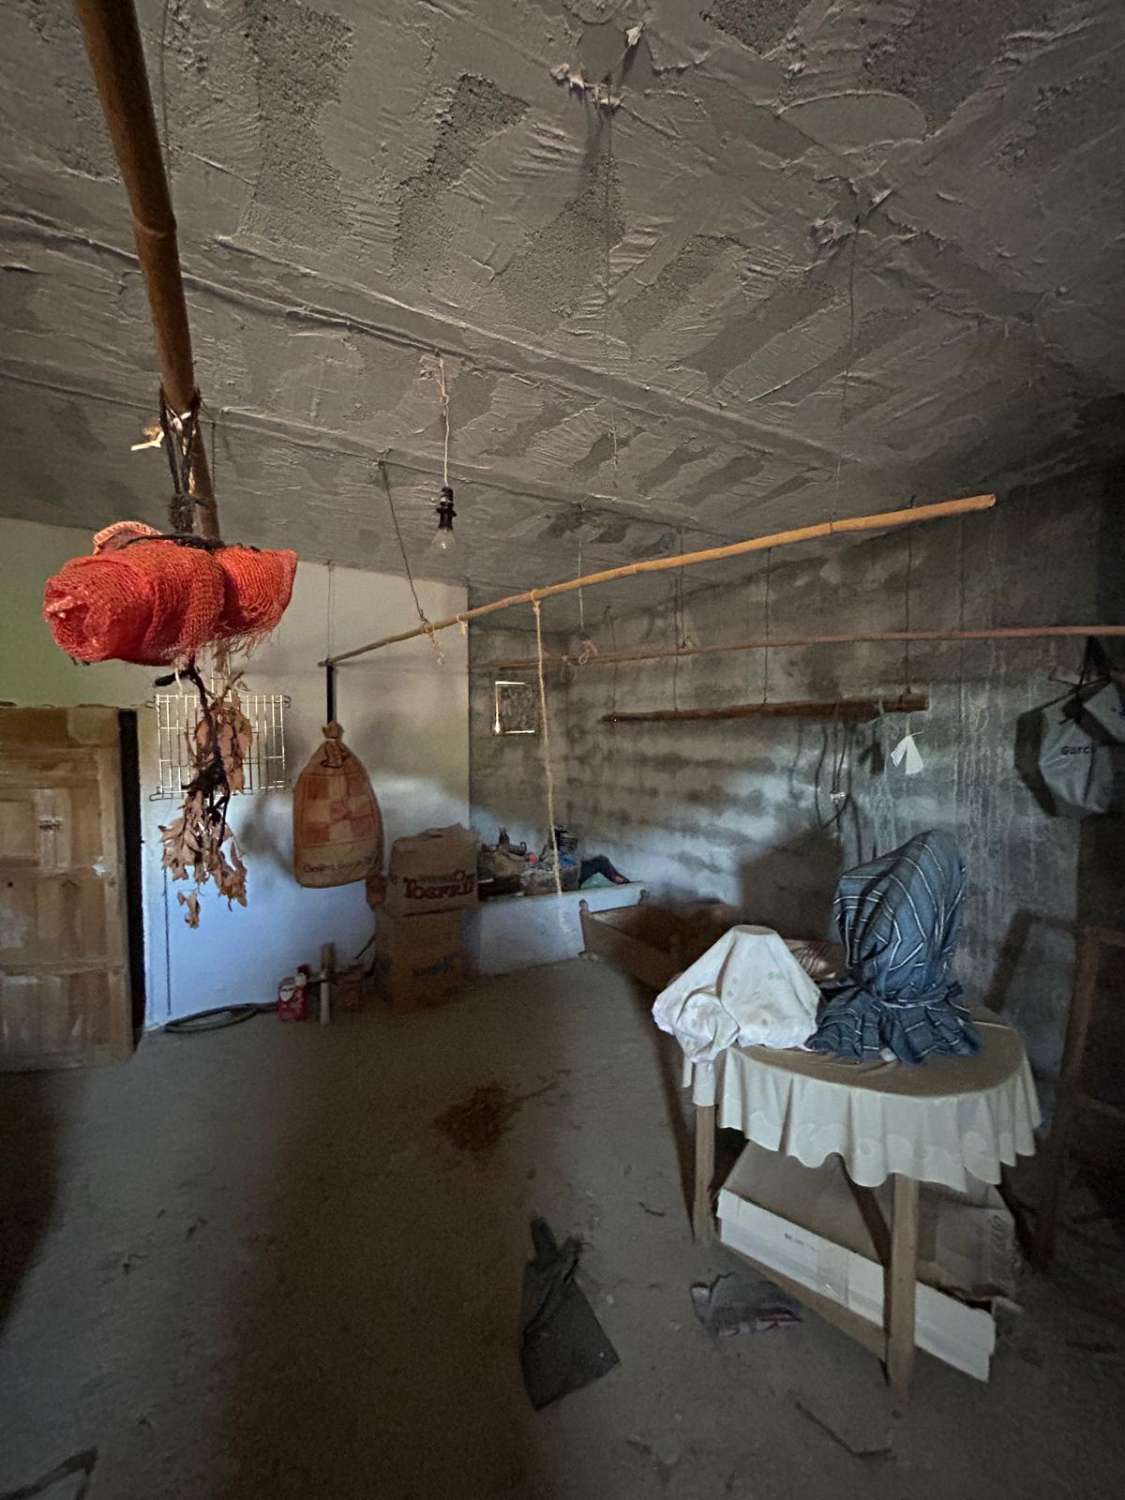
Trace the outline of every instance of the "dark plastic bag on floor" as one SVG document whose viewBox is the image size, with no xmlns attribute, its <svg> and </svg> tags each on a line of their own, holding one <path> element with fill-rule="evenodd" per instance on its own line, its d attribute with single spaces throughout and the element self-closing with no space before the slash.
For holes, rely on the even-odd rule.
<svg viewBox="0 0 1125 1500">
<path fill-rule="evenodd" d="M 574 1277 L 580 1251 L 579 1241 L 569 1237 L 560 1247 L 545 1220 L 536 1217 L 531 1226 L 535 1257 L 526 1266 L 522 1301 L 520 1359 L 526 1388 L 535 1411 L 599 1378 L 619 1363 L 619 1358 Z"/>
</svg>

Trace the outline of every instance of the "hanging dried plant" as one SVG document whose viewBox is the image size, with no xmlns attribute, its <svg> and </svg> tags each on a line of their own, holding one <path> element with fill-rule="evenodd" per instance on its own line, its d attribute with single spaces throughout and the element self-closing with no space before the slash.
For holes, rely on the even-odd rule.
<svg viewBox="0 0 1125 1500">
<path fill-rule="evenodd" d="M 189 736 L 189 760 L 198 766 L 210 751 L 212 733 L 216 736 L 218 753 L 226 773 L 227 783 L 231 792 L 245 791 L 245 762 L 250 750 L 252 741 L 252 724 L 242 711 L 236 685 L 237 679 L 225 687 L 223 694 L 211 699 L 211 719 L 202 716 Z"/>
<path fill-rule="evenodd" d="M 194 890 L 178 893 L 178 903 L 185 907 L 185 922 L 192 928 L 200 926 L 199 890 L 210 880 L 228 903 L 246 906 L 246 869 L 226 816 L 232 792 L 244 790 L 244 764 L 251 745 L 252 732 L 249 720 L 242 712 L 237 689 L 238 676 L 227 677 L 218 693 L 209 693 L 194 666 L 185 673 L 199 694 L 201 711 L 195 730 L 188 733 L 188 751 L 195 773 L 186 787 L 181 816 L 162 828 L 163 864 L 174 880 L 193 880 Z"/>
</svg>

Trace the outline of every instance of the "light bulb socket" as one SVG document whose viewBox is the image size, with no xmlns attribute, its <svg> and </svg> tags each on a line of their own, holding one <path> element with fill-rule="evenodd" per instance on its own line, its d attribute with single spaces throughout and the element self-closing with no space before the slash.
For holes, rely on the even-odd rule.
<svg viewBox="0 0 1125 1500">
<path fill-rule="evenodd" d="M 448 486 L 443 486 L 441 493 L 441 498 L 435 507 L 438 520 L 438 531 L 453 531 L 453 521 L 457 513 L 454 507 L 453 489 Z"/>
</svg>

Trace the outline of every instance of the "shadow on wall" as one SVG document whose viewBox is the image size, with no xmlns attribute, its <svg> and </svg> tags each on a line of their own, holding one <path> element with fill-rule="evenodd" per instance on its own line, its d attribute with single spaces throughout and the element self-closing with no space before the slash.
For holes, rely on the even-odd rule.
<svg viewBox="0 0 1125 1500">
<path fill-rule="evenodd" d="M 838 837 L 826 830 L 813 829 L 802 833 L 764 854 L 741 863 L 739 869 L 742 907 L 754 921 L 774 928 L 785 936 L 822 937 L 833 936 L 832 903 L 837 881 L 845 866 L 844 852 Z"/>
<path fill-rule="evenodd" d="M 1044 726 L 1043 709 L 1045 704 L 1022 714 L 1017 718 L 1014 757 L 1015 767 L 1020 777 L 1032 793 L 1043 812 L 1050 816 L 1056 815 L 1055 802 L 1040 769 L 1040 755 L 1042 747 Z M 1062 694 L 1051 702 L 1062 703 L 1068 695 Z"/>
<path fill-rule="evenodd" d="M 1071 940 L 1075 932 L 1075 923 L 1051 917 L 1043 912 L 1020 908 L 1013 915 L 1004 938 L 999 947 L 997 962 L 990 981 L 979 998 L 987 1007 L 1019 1025 L 1019 995 L 1014 985 L 1017 976 L 1028 960 L 1028 951 L 1037 932 L 1044 930 Z"/>
<path fill-rule="evenodd" d="M 268 862 L 288 878 L 292 875 L 293 853 L 291 833 L 292 817 L 292 793 L 267 793 L 235 799 L 230 808 L 231 824 L 242 852 L 248 861 L 257 864 Z M 283 796 L 284 806 L 278 807 Z"/>
</svg>

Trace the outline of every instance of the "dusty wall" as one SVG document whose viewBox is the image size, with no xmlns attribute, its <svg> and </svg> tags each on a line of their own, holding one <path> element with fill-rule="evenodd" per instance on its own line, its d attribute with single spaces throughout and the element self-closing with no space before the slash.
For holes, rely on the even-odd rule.
<svg viewBox="0 0 1125 1500">
<path fill-rule="evenodd" d="M 910 779 L 886 757 L 908 725 L 901 717 L 849 732 L 817 721 L 753 720 L 608 726 L 599 721 L 609 711 L 756 701 L 763 694 L 764 658 L 759 652 L 579 671 L 553 691 L 566 705 L 569 815 L 588 845 L 606 849 L 626 873 L 661 894 L 716 896 L 789 933 L 827 933 L 833 887 L 840 870 L 931 825 L 955 832 L 966 855 L 971 885 L 960 971 L 972 997 L 1001 1008 L 1023 1030 L 1037 1069 L 1050 1075 L 1057 1067 L 1070 982 L 1075 920 L 1108 920 L 1121 893 L 1112 876 L 1119 839 L 1043 813 L 1014 767 L 1017 717 L 1060 692 L 1050 673 L 1077 668 L 1081 644 L 1042 642 L 915 646 L 908 667 L 898 644 L 773 650 L 768 660 L 768 696 L 773 700 L 898 692 L 906 681 L 930 693 L 931 709 L 912 720 L 926 768 Z M 1049 495 L 1015 493 L 989 514 L 883 537 L 806 563 L 794 552 L 776 554 L 769 568 L 769 630 L 776 635 L 904 628 L 908 563 L 911 577 L 909 619 L 914 628 L 1087 621 L 1111 606 L 1098 551 L 1106 545 L 1117 492 L 1099 475 L 1054 484 Z M 765 629 L 767 568 L 761 563 L 753 575 L 685 597 L 681 634 L 697 644 L 757 636 Z M 671 645 L 678 634 L 675 604 L 616 622 L 617 644 Z"/>
<path fill-rule="evenodd" d="M 342 957 L 354 953 L 371 933 L 371 916 L 360 884 L 321 891 L 301 889 L 291 875 L 292 811 L 289 791 L 236 798 L 231 818 L 249 867 L 248 910 L 230 910 L 206 887 L 199 931 L 189 931 L 160 867 L 159 824 L 169 819 L 174 803 L 148 800 L 155 778 L 154 714 L 147 708 L 155 672 L 111 663 L 77 668 L 55 647 L 39 616 L 44 579 L 68 557 L 89 551 L 89 533 L 6 520 L 0 523 L 0 592 L 6 607 L 0 642 L 0 700 L 23 705 L 97 703 L 138 708 L 141 745 L 143 862 L 148 1009 L 150 1023 L 224 1003 L 269 1000 L 279 979 L 299 962 L 315 962 L 322 942 L 335 941 Z M 350 745 L 364 762 L 379 798 L 389 839 L 468 816 L 466 645 L 457 631 L 443 639 L 444 666 L 439 666 L 427 641 L 410 642 L 339 668 L 338 711 Z M 414 611 L 405 580 L 353 569 L 300 565 L 291 606 L 277 631 L 254 655 L 246 671 L 251 690 L 288 694 L 286 742 L 290 775 L 294 780 L 319 741 L 325 706 L 323 672 L 315 666 L 329 643 L 342 648 L 404 625 Z M 464 589 L 421 582 L 419 591 L 427 613 L 436 618 L 464 607 Z"/>
<path fill-rule="evenodd" d="M 538 735 L 499 736 L 493 732 L 494 676 L 536 683 L 535 670 L 511 670 L 496 674 L 479 670 L 482 663 L 509 658 L 525 658 L 534 654 L 535 636 L 512 628 L 470 632 L 469 655 L 471 671 L 469 707 L 469 744 L 472 824 L 483 841 L 494 843 L 500 827 L 506 827 L 513 842 L 527 841 L 530 848 L 539 849 L 546 839 L 548 822 L 542 738 Z M 568 698 L 555 682 L 549 686 L 548 711 L 556 789 L 556 816 L 562 824 L 569 819 L 567 762 L 569 735 L 567 718 Z M 544 632 L 544 651 L 549 654 L 563 652 L 567 643 L 565 635 Z"/>
</svg>

